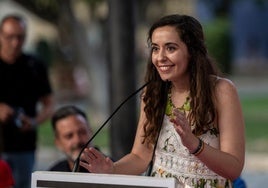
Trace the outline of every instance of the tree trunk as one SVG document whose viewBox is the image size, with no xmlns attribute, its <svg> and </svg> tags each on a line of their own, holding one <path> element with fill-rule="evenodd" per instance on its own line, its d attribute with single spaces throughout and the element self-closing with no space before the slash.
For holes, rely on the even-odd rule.
<svg viewBox="0 0 268 188">
<path fill-rule="evenodd" d="M 109 68 L 111 74 L 110 93 L 111 109 L 112 111 L 128 96 L 135 90 L 136 82 L 135 74 L 136 70 L 135 63 L 135 35 L 134 6 L 134 0 L 114 0 L 110 1 L 109 36 L 110 40 Z M 110 129 L 111 137 L 111 155 L 115 160 L 121 157 L 130 151 L 132 146 L 136 130 L 137 121 L 136 108 L 136 102 L 135 98 L 131 98 L 111 121 L 111 131 Z"/>
</svg>

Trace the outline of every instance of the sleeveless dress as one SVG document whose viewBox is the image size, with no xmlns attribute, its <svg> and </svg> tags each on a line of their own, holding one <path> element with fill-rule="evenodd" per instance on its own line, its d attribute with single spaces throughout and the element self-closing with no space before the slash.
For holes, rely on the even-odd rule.
<svg viewBox="0 0 268 188">
<path fill-rule="evenodd" d="M 182 143 L 180 137 L 175 130 L 172 123 L 169 121 L 169 117 L 165 115 L 162 129 L 160 133 L 156 149 L 155 154 L 154 162 L 151 176 L 168 178 L 169 177 L 173 177 L 177 179 L 178 183 L 177 188 L 231 188 L 232 184 L 231 181 L 218 175 L 211 170 L 195 156 L 189 153 L 189 151 Z M 219 148 L 219 138 L 211 130 L 200 136 L 199 137 L 202 141 L 211 146 L 215 148 Z"/>
</svg>

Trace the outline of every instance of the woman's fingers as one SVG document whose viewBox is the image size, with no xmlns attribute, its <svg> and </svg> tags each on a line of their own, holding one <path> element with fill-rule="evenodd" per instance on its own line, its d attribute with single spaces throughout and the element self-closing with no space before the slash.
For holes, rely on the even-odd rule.
<svg viewBox="0 0 268 188">
<path fill-rule="evenodd" d="M 85 148 L 83 152 L 80 159 L 80 165 L 87 169 L 88 171 L 96 173 L 113 173 L 113 162 L 110 158 L 105 156 L 100 152 L 94 148 Z"/>
<path fill-rule="evenodd" d="M 177 133 L 182 137 L 187 134 L 192 132 L 190 127 L 185 113 L 177 109 L 174 109 L 173 112 L 173 118 L 169 120 L 172 122 Z"/>
<path fill-rule="evenodd" d="M 96 149 L 92 147 L 90 147 L 89 150 L 92 158 L 103 158 L 104 156 L 101 152 Z"/>
</svg>

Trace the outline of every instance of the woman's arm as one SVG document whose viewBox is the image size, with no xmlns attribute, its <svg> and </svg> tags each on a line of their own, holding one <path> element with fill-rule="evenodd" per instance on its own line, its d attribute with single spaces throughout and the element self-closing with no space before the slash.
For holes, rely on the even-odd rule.
<svg viewBox="0 0 268 188">
<path fill-rule="evenodd" d="M 152 156 L 152 149 L 146 147 L 146 144 L 142 144 L 143 137 L 144 133 L 143 128 L 145 120 L 144 105 L 142 101 L 141 106 L 140 117 L 137 130 L 133 147 L 131 152 L 123 157 L 119 161 L 113 162 L 108 158 L 104 156 L 99 152 L 93 148 L 85 149 L 81 156 L 81 160 L 80 165 L 87 169 L 91 172 L 98 173 L 107 173 L 122 174 L 137 175 L 141 174 L 146 171 L 147 168 Z"/>
<path fill-rule="evenodd" d="M 217 81 L 216 88 L 216 106 L 218 118 L 218 124 L 220 135 L 220 150 L 216 149 L 205 144 L 203 152 L 197 157 L 208 166 L 212 170 L 218 174 L 226 178 L 233 180 L 237 178 L 241 173 L 244 165 L 245 149 L 244 123 L 241 106 L 236 88 L 232 82 L 226 79 L 221 79 Z"/>
<path fill-rule="evenodd" d="M 126 174 L 135 174 L 137 175 L 142 173 L 145 172 L 150 162 L 152 155 L 152 148 L 147 148 L 146 143 L 142 144 L 143 137 L 144 133 L 143 127 L 145 123 L 146 119 L 144 111 L 144 104 L 145 103 L 141 102 L 141 106 L 140 117 L 137 130 L 133 147 L 131 153 L 128 154 L 118 161 L 114 163 L 115 171 L 115 173 Z"/>
<path fill-rule="evenodd" d="M 221 148 L 217 149 L 208 145 L 209 143 L 204 145 L 204 149 L 197 156 L 206 166 L 216 173 L 228 179 L 233 180 L 237 178 L 241 174 L 244 164 L 245 147 L 244 128 L 244 124 L 241 106 L 240 103 L 236 88 L 235 87 L 232 82 L 226 79 L 218 79 L 215 89 L 216 99 L 216 108 L 218 117 L 217 122 L 219 129 L 220 143 L 220 147 Z M 174 124 L 175 129 L 180 136 L 183 144 L 188 148 L 190 153 L 195 152 L 198 147 L 199 143 L 198 139 L 192 132 L 185 114 L 178 111 L 174 111 L 175 117 L 171 120 Z"/>
</svg>

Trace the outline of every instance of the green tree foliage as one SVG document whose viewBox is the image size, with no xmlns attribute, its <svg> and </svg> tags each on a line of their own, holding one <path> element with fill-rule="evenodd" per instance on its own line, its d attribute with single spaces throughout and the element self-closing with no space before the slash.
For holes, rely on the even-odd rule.
<svg viewBox="0 0 268 188">
<path fill-rule="evenodd" d="M 224 18 L 216 18 L 215 20 L 205 25 L 204 26 L 204 30 L 208 49 L 209 53 L 217 62 L 224 73 L 229 74 L 231 73 L 231 67 L 232 69 L 231 62 L 231 57 L 232 49 L 230 31 L 230 24 L 228 19 Z"/>
</svg>

